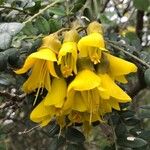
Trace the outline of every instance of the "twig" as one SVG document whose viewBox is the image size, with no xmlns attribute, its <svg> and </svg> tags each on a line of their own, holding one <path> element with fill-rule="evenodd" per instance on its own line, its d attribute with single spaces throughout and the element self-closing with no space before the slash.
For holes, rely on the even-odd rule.
<svg viewBox="0 0 150 150">
<path fill-rule="evenodd" d="M 114 7 L 118 16 L 121 18 L 122 16 L 120 12 L 117 7 L 117 4 L 115 0 L 112 0 L 113 4 L 114 2 Z"/>
<path fill-rule="evenodd" d="M 35 126 L 32 128 L 28 130 L 26 129 L 22 132 L 18 132 L 19 135 L 25 134 L 31 132 L 31 131 L 40 127 L 40 125 L 36 125 L 38 126 Z"/>
<path fill-rule="evenodd" d="M 131 57 L 140 63 L 148 68 L 150 68 L 150 65 L 148 64 L 147 63 L 136 56 L 128 52 L 116 45 L 117 43 L 113 41 L 107 40 L 107 43 L 111 46 L 123 52 L 127 55 Z"/>
<path fill-rule="evenodd" d="M 28 24 L 26 23 L 30 22 L 34 19 L 40 15 L 45 11 L 48 9 L 61 1 L 63 0 L 56 0 L 56 1 L 50 4 L 44 8 L 42 9 L 37 13 L 27 20 L 28 21 L 23 22 L 23 24 Z"/>
<path fill-rule="evenodd" d="M 33 14 L 29 13 L 26 11 L 18 8 L 5 6 L 0 6 L 0 8 L 4 8 L 12 10 L 16 10 L 25 14 L 31 15 Z"/>
<path fill-rule="evenodd" d="M 135 11 L 135 9 L 133 9 L 129 16 L 127 21 L 122 25 L 122 30 L 126 28 L 126 27 L 129 22 L 129 21 L 133 15 Z"/>
<path fill-rule="evenodd" d="M 103 13 L 105 10 L 110 0 L 106 0 L 106 1 L 101 11 L 99 12 Z"/>
<path fill-rule="evenodd" d="M 142 43 L 142 36 L 143 32 L 142 34 L 143 25 L 143 21 L 144 11 L 142 10 L 137 10 L 137 14 L 136 19 L 137 20 L 136 27 L 136 31 L 137 35 L 139 38 Z"/>
</svg>

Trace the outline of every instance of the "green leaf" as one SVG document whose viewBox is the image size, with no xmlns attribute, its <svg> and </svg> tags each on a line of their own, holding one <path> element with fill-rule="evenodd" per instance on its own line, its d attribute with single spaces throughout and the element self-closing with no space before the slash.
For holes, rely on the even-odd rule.
<svg viewBox="0 0 150 150">
<path fill-rule="evenodd" d="M 33 25 L 32 22 L 28 22 L 24 27 L 22 30 L 24 34 L 29 35 L 37 35 L 38 31 Z"/>
<path fill-rule="evenodd" d="M 140 108 L 145 109 L 150 109 L 150 105 L 144 105 L 140 106 Z"/>
<path fill-rule="evenodd" d="M 127 111 L 123 111 L 119 112 L 120 116 L 124 118 L 129 118 L 134 116 L 135 114 L 135 112 L 130 110 L 125 110 Z"/>
<path fill-rule="evenodd" d="M 74 128 L 70 127 L 66 129 L 65 135 L 66 139 L 73 142 L 82 143 L 85 141 L 85 138 L 83 134 L 78 130 Z"/>
<path fill-rule="evenodd" d="M 144 74 L 144 78 L 147 85 L 150 86 L 150 68 L 146 70 Z"/>
<path fill-rule="evenodd" d="M 78 145 L 79 144 L 73 144 L 69 143 L 67 146 L 66 150 L 85 150 L 84 146 L 82 144 Z"/>
<path fill-rule="evenodd" d="M 127 132 L 127 130 L 125 124 L 121 123 L 119 124 L 117 124 L 115 128 L 115 132 L 117 137 L 120 138 L 125 136 Z"/>
<path fill-rule="evenodd" d="M 50 29 L 50 33 L 56 32 L 58 30 L 62 27 L 61 21 L 55 19 L 51 19 L 47 22 L 49 22 Z"/>
<path fill-rule="evenodd" d="M 4 50 L 10 47 L 12 39 L 12 37 L 9 33 L 5 32 L 6 33 L 0 33 L 0 49 Z"/>
<path fill-rule="evenodd" d="M 89 9 L 88 7 L 84 9 L 83 14 L 83 15 L 89 19 L 89 20 L 93 20 L 92 10 L 91 12 L 90 7 Z"/>
<path fill-rule="evenodd" d="M 86 0 L 76 0 L 74 3 L 73 7 L 72 12 L 74 12 L 74 13 L 78 11 L 83 7 L 86 2 Z"/>
<path fill-rule="evenodd" d="M 129 126 L 133 126 L 139 124 L 140 122 L 140 120 L 135 118 L 129 118 L 131 119 L 126 119 L 124 120 L 125 124 Z"/>
<path fill-rule="evenodd" d="M 2 74 L 1 72 L 0 77 L 0 85 L 7 86 L 11 85 L 15 85 L 16 81 L 12 75 L 8 74 L 4 73 L 6 74 Z"/>
<path fill-rule="evenodd" d="M 142 10 L 146 11 L 150 5 L 150 1 L 148 0 L 143 0 L 145 1 L 141 0 L 134 0 L 133 3 L 135 7 L 136 8 L 140 10 Z"/>
<path fill-rule="evenodd" d="M 139 131 L 138 137 L 148 141 L 150 141 L 150 130 L 144 130 L 140 132 Z"/>
<path fill-rule="evenodd" d="M 35 0 L 35 5 L 33 7 L 29 8 L 29 11 L 32 13 L 37 13 L 41 7 L 41 0 L 37 0 L 36 2 Z"/>
<path fill-rule="evenodd" d="M 144 140 L 140 138 L 134 137 L 129 137 L 125 138 L 119 138 L 117 141 L 117 143 L 121 146 L 132 148 L 137 148 L 147 145 L 147 142 Z"/>
<path fill-rule="evenodd" d="M 3 4 L 4 0 L 0 0 L 0 5 Z"/>
<path fill-rule="evenodd" d="M 10 54 L 8 57 L 8 62 L 10 66 L 11 64 L 11 67 L 13 67 L 17 68 L 18 67 L 18 63 L 20 55 L 20 51 L 15 50 L 14 53 Z"/>
<path fill-rule="evenodd" d="M 66 9 L 56 7 L 52 7 L 49 9 L 49 13 L 50 12 L 56 15 L 61 16 L 65 16 L 66 15 L 65 10 Z"/>
<path fill-rule="evenodd" d="M 36 51 L 37 51 L 37 49 L 41 46 L 42 42 L 42 38 L 37 38 L 39 39 L 36 39 L 32 45 L 31 49 L 28 51 L 28 54 L 30 54 Z"/>
<path fill-rule="evenodd" d="M 139 113 L 139 117 L 143 119 L 146 118 L 150 118 L 150 110 L 146 109 L 145 109 L 141 110 L 141 112 Z"/>
<path fill-rule="evenodd" d="M 38 30 L 39 32 L 43 34 L 48 35 L 50 31 L 50 27 L 48 22 L 45 18 L 41 16 L 42 17 L 40 17 L 37 19 L 36 20 L 34 24 L 34 25 Z"/>
<path fill-rule="evenodd" d="M 7 67 L 7 60 L 5 56 L 6 55 L 0 54 L 0 71 L 4 71 Z"/>
<path fill-rule="evenodd" d="M 48 150 L 58 150 L 61 146 L 65 144 L 66 141 L 64 137 L 60 136 L 58 137 L 56 137 L 52 139 L 52 142 L 51 142 L 49 147 Z"/>
<path fill-rule="evenodd" d="M 55 123 L 50 124 L 49 127 L 49 132 L 48 132 L 51 137 L 52 135 L 52 137 L 59 133 L 60 131 L 60 126 L 54 122 Z"/>
<path fill-rule="evenodd" d="M 100 14 L 99 18 L 102 23 L 102 24 L 106 24 L 113 25 L 113 22 L 112 21 L 108 19 L 107 15 L 103 14 Z"/>
<path fill-rule="evenodd" d="M 0 26 L 0 33 L 4 33 L 5 32 L 9 33 L 9 35 L 13 36 L 20 32 L 24 25 L 21 23 L 14 22 L 12 23 L 1 23 Z"/>
</svg>

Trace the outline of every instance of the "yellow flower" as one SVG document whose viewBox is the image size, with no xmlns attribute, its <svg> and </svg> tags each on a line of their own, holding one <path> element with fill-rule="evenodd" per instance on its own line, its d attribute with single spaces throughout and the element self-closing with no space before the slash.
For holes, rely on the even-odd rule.
<svg viewBox="0 0 150 150">
<path fill-rule="evenodd" d="M 119 102 L 120 103 L 126 103 L 131 101 L 130 95 L 129 97 L 111 78 L 108 74 L 104 73 L 105 74 L 98 74 L 99 78 L 100 76 L 101 82 L 101 89 L 99 90 L 101 99 L 100 97 L 99 111 L 102 116 L 106 113 L 111 112 L 112 112 L 112 108 L 117 109 L 115 110 L 120 110 Z"/>
<path fill-rule="evenodd" d="M 120 31 L 120 33 L 123 37 L 124 36 L 128 33 L 130 32 L 135 33 L 136 32 L 136 28 L 133 26 L 128 26 L 127 28 Z"/>
<path fill-rule="evenodd" d="M 94 22 L 90 23 L 87 29 L 88 33 L 88 35 L 81 38 L 79 42 L 78 41 L 78 45 L 79 53 L 80 57 L 90 57 L 91 61 L 95 64 L 99 63 L 101 59 L 101 52 L 104 51 L 108 51 L 105 49 L 105 45 L 102 33 L 101 25 L 97 22 Z"/>
<path fill-rule="evenodd" d="M 93 119 L 93 115 L 97 115 L 98 114 L 99 102 L 99 98 L 100 96 L 98 88 L 99 88 L 101 81 L 99 77 L 93 72 L 90 70 L 87 69 L 80 71 L 75 78 L 70 84 L 68 87 L 67 95 L 67 99 L 64 105 L 63 109 L 68 110 L 68 112 L 72 110 L 80 112 L 87 112 L 90 114 L 89 121 L 91 123 Z"/>
<path fill-rule="evenodd" d="M 49 92 L 45 98 L 44 103 L 45 106 L 55 106 L 57 108 L 62 108 L 63 105 L 66 97 L 67 89 L 67 85 L 64 79 L 58 78 L 60 79 L 54 78 L 52 82 L 51 88 L 51 92 Z"/>
<path fill-rule="evenodd" d="M 110 97 L 116 98 L 119 102 L 125 102 L 123 103 L 128 102 L 132 101 L 131 100 L 131 99 L 118 85 L 111 79 L 109 75 L 105 73 L 106 74 L 98 74 L 99 78 L 100 76 L 101 81 L 101 85 L 102 89 L 103 89 L 105 90 L 100 90 L 101 97 L 104 99 L 110 99 Z"/>
<path fill-rule="evenodd" d="M 137 72 L 137 68 L 136 65 L 135 65 L 132 63 L 122 59 L 114 56 L 107 53 L 103 53 L 104 55 L 107 59 L 109 63 L 108 72 L 111 77 L 112 78 L 117 81 L 123 83 L 127 83 L 127 81 L 125 77 L 125 75 L 126 75 L 132 72 Z"/>
<path fill-rule="evenodd" d="M 53 113 L 52 115 L 52 109 L 50 107 L 46 107 L 44 104 L 44 100 L 42 100 L 42 101 L 39 105 L 35 107 L 33 111 L 31 112 L 30 116 L 30 120 L 32 120 L 34 122 L 38 123 L 42 126 L 46 126 L 50 121 L 52 118 Z"/>
<path fill-rule="evenodd" d="M 64 79 L 60 79 L 54 78 L 52 82 L 52 87 L 51 92 L 49 92 L 42 102 L 33 110 L 30 116 L 30 119 L 35 122 L 41 124 L 41 126 L 45 126 L 46 125 L 50 122 L 52 118 L 56 117 L 60 126 L 64 126 L 63 119 L 64 121 L 64 115 L 61 109 L 64 103 L 66 95 L 67 87 L 66 83 Z"/>
<path fill-rule="evenodd" d="M 57 77 L 54 67 L 54 62 L 58 61 L 57 60 L 55 52 L 58 51 L 61 45 L 56 36 L 52 35 L 48 35 L 50 36 L 46 36 L 43 40 L 43 43 L 41 47 L 39 48 L 37 52 L 33 53 L 27 57 L 25 63 L 22 68 L 16 71 L 15 72 L 15 73 L 20 74 L 22 74 L 26 72 L 30 69 L 32 69 L 31 75 L 29 77 L 25 83 L 24 82 L 23 88 L 24 92 L 29 93 L 33 91 L 38 88 L 38 89 L 42 87 L 42 88 L 46 88 L 49 92 L 51 88 L 50 81 L 50 74 L 54 76 L 55 77 Z"/>
<path fill-rule="evenodd" d="M 77 73 L 76 65 L 77 57 L 77 45 L 76 41 L 77 42 L 79 38 L 79 36 L 76 30 L 71 30 L 67 32 L 66 32 L 64 36 L 64 41 L 58 55 L 58 64 L 62 65 L 61 66 L 60 68 L 62 73 L 64 77 L 69 77 L 67 76 L 73 75 L 72 72 Z"/>
<path fill-rule="evenodd" d="M 68 117 L 72 124 L 73 123 L 83 123 L 88 122 L 89 125 L 92 121 L 93 122 L 98 121 L 101 121 L 100 116 L 99 114 L 93 114 L 92 118 L 91 119 L 92 119 L 90 123 L 89 121 L 90 119 L 90 114 L 91 113 L 84 112 L 72 111 L 70 112 Z"/>
</svg>

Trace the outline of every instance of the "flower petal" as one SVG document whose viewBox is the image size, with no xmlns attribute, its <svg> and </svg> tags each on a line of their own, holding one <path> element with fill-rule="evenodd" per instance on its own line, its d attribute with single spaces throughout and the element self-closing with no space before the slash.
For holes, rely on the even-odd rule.
<svg viewBox="0 0 150 150">
<path fill-rule="evenodd" d="M 72 106 L 72 109 L 80 112 L 85 112 L 87 109 L 85 104 L 83 100 L 80 92 L 76 92 L 73 100 L 74 102 Z"/>
<path fill-rule="evenodd" d="M 36 52 L 31 54 L 32 55 L 29 55 L 30 58 L 34 58 L 39 59 L 51 61 L 57 61 L 56 54 L 51 50 L 47 48 L 42 48 L 44 49 L 40 49 L 40 50 Z"/>
<path fill-rule="evenodd" d="M 117 84 L 108 76 L 110 75 L 104 74 L 99 74 L 99 76 L 101 79 L 101 84 L 102 88 L 106 89 L 106 91 L 104 91 L 105 94 L 108 95 L 108 99 L 110 96 L 120 100 L 117 101 L 126 102 L 132 101 L 131 100 L 131 99 Z M 102 96 L 101 94 L 102 98 L 106 98 L 107 97 L 103 97 L 103 94 Z M 99 93 L 103 93 L 104 92 L 102 91 Z"/>
<path fill-rule="evenodd" d="M 55 70 L 54 63 L 51 61 L 47 61 L 47 67 L 48 69 L 50 74 L 55 77 L 58 78 L 58 76 Z"/>
<path fill-rule="evenodd" d="M 42 102 L 36 107 L 34 109 L 31 113 L 30 115 L 30 119 L 34 122 L 39 123 L 43 122 L 43 125 L 47 124 L 49 119 L 50 122 L 50 120 L 52 116 L 51 117 L 51 112 L 49 107 L 44 106 L 44 102 L 42 99 Z"/>
<path fill-rule="evenodd" d="M 66 84 L 65 80 L 60 78 L 61 79 L 54 78 L 56 79 L 53 79 L 51 87 L 51 92 L 48 93 L 44 100 L 44 104 L 45 106 L 49 106 L 53 105 L 58 108 L 61 108 L 63 106 L 66 95 L 67 88 L 67 84 Z"/>
<path fill-rule="evenodd" d="M 124 77 L 126 76 L 121 75 L 123 76 L 117 76 L 116 75 L 115 80 L 121 83 L 125 83 L 124 84 L 128 82 L 126 78 Z"/>
<path fill-rule="evenodd" d="M 109 65 L 110 73 L 113 77 L 118 76 L 126 75 L 132 72 L 137 72 L 137 68 L 136 65 L 135 65 L 132 63 L 122 59 L 114 56 L 107 53 L 104 53 L 104 54 L 107 58 L 109 62 Z"/>
<path fill-rule="evenodd" d="M 78 73 L 74 80 L 71 82 L 68 88 L 68 92 L 72 89 L 79 91 L 89 90 L 99 86 L 101 81 L 99 77 L 93 72 L 89 70 L 86 69 Z"/>
<path fill-rule="evenodd" d="M 108 51 L 105 49 L 105 45 L 104 40 L 102 35 L 98 33 L 92 33 L 86 36 L 81 38 L 78 43 L 78 48 L 80 52 L 80 56 L 83 57 L 87 57 L 87 47 L 96 47 L 102 50 Z"/>
<path fill-rule="evenodd" d="M 50 86 L 51 88 L 50 81 L 50 75 L 46 65 L 46 62 L 43 60 L 37 60 L 37 61 L 33 67 L 32 72 L 28 79 L 27 80 L 23 85 L 23 88 L 24 92 L 29 93 L 33 91 L 38 88 L 45 87 L 49 92 L 50 90 Z"/>
<path fill-rule="evenodd" d="M 36 59 L 28 57 L 27 58 L 22 68 L 13 72 L 17 73 L 15 74 L 22 74 L 26 72 L 31 68 L 32 68 L 36 61 Z"/>
<path fill-rule="evenodd" d="M 61 64 L 61 59 L 63 55 L 64 57 L 67 53 L 71 53 L 74 59 L 76 60 L 77 58 L 77 44 L 74 42 L 67 42 L 63 43 L 63 44 L 59 52 L 58 59 L 58 64 Z"/>
</svg>

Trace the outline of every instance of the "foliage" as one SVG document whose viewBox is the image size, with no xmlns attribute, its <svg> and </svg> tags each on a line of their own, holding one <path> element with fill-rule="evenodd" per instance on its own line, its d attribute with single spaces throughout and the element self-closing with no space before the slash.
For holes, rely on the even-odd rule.
<svg viewBox="0 0 150 150">
<path fill-rule="evenodd" d="M 148 18 L 150 9 L 149 0 L 136 0 L 129 0 L 125 1 L 119 0 L 73 0 L 64 1 L 62 0 L 57 2 L 53 0 L 49 1 L 33 0 L 0 0 L 0 84 L 0 150 L 11 149 L 17 150 L 26 149 L 45 149 L 49 150 L 65 149 L 70 150 L 83 149 L 122 150 L 131 150 L 150 149 L 150 103 L 149 105 L 150 99 L 150 70 L 149 27 L 149 22 Z M 113 112 L 105 116 L 109 123 L 94 123 L 93 126 L 92 133 L 86 137 L 80 129 L 81 124 L 76 124 L 60 131 L 60 127 L 54 121 L 44 128 L 39 128 L 29 120 L 29 114 L 33 108 L 35 93 L 28 95 L 24 94 L 21 89 L 21 86 L 28 76 L 28 74 L 24 74 L 23 76 L 19 76 L 14 73 L 14 70 L 22 66 L 26 57 L 30 54 L 34 52 L 40 47 L 43 37 L 62 29 L 63 28 L 69 28 L 73 25 L 81 24 L 84 27 L 93 20 L 97 20 L 102 23 L 104 29 L 106 45 L 109 50 L 115 55 L 128 60 L 136 64 L 139 68 L 138 73 L 129 75 L 128 78 L 129 81 L 127 85 L 119 84 L 133 99 L 132 103 L 121 104 L 122 111 L 113 110 Z M 41 13 L 41 11 L 52 3 L 56 3 L 55 4 Z M 137 14 L 143 15 L 143 20 L 138 21 Z M 30 20 L 35 14 L 39 14 L 31 20 Z M 37 104 L 40 102 L 40 98 L 37 99 Z M 133 27 L 132 29 L 127 27 Z"/>
</svg>

